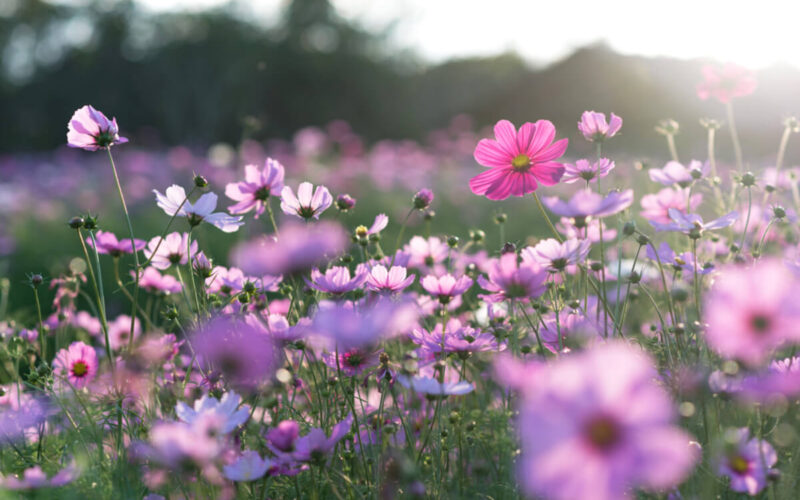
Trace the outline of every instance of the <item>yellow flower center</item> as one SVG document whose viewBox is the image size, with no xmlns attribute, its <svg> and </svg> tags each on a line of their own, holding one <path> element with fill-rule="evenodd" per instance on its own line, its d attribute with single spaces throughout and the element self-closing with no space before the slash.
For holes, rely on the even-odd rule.
<svg viewBox="0 0 800 500">
<path fill-rule="evenodd" d="M 730 460 L 730 468 L 735 472 L 742 474 L 749 470 L 749 465 L 748 461 L 739 455 L 735 455 Z"/>
<path fill-rule="evenodd" d="M 521 171 L 527 170 L 530 166 L 530 158 L 524 154 L 520 154 L 513 159 L 511 163 L 512 163 L 512 167 L 516 170 Z"/>
<path fill-rule="evenodd" d="M 79 361 L 74 363 L 72 367 L 72 372 L 74 376 L 78 377 L 82 377 L 88 373 L 88 366 L 84 361 Z"/>
</svg>

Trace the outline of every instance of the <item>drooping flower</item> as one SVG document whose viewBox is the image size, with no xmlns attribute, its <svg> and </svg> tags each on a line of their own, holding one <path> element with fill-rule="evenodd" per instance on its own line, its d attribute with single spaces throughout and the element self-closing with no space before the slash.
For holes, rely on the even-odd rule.
<svg viewBox="0 0 800 500">
<path fill-rule="evenodd" d="M 633 190 L 629 189 L 622 192 L 612 191 L 605 197 L 587 189 L 582 189 L 575 193 L 569 201 L 565 202 L 554 196 L 542 198 L 542 202 L 549 210 L 558 215 L 575 218 L 598 217 L 606 217 L 620 212 L 626 209 L 632 204 L 634 196 Z"/>
<path fill-rule="evenodd" d="M 189 234 L 174 232 L 165 236 L 162 241 L 160 237 L 155 237 L 149 241 L 147 246 L 144 250 L 145 257 L 149 259 L 152 266 L 157 269 L 162 270 L 168 269 L 171 265 L 184 265 L 188 263 L 188 252 L 191 251 L 192 255 L 196 254 L 198 250 L 197 240 L 192 241 L 190 249 L 189 240 Z"/>
<path fill-rule="evenodd" d="M 102 113 L 90 105 L 86 105 L 76 110 L 69 122 L 68 126 L 67 143 L 69 147 L 78 148 L 90 151 L 95 151 L 99 149 L 108 148 L 114 145 L 128 142 L 127 138 L 119 136 L 119 128 L 115 118 L 109 119 Z"/>
<path fill-rule="evenodd" d="M 366 272 L 359 272 L 352 279 L 349 269 L 344 266 L 332 266 L 323 274 L 316 268 L 312 269 L 311 274 L 311 281 L 304 277 L 308 286 L 318 291 L 335 295 L 345 294 L 361 287 L 367 277 Z"/>
<path fill-rule="evenodd" d="M 722 103 L 727 103 L 736 97 L 742 97 L 753 93 L 757 87 L 757 83 L 754 72 L 740 66 L 733 64 L 726 64 L 722 66 L 716 66 L 708 65 L 703 67 L 702 70 L 704 81 L 697 85 L 697 93 L 699 98 L 705 100 L 712 97 Z"/>
<path fill-rule="evenodd" d="M 461 295 L 469 289 L 475 281 L 464 274 L 458 278 L 448 274 L 441 276 L 427 275 L 421 281 L 421 285 L 428 293 L 437 298 L 441 303 L 446 304 L 450 302 L 453 298 Z"/>
<path fill-rule="evenodd" d="M 242 216 L 232 216 L 222 212 L 215 212 L 217 203 L 217 195 L 213 193 L 206 193 L 199 197 L 194 204 L 188 201 L 184 188 L 177 185 L 172 185 L 162 194 L 157 190 L 153 190 L 156 196 L 157 204 L 167 215 L 187 217 L 190 225 L 195 226 L 202 222 L 206 222 L 227 233 L 234 232 L 244 223 Z"/>
<path fill-rule="evenodd" d="M 719 229 L 727 227 L 733 224 L 737 219 L 739 215 L 735 210 L 731 212 L 711 221 L 704 223 L 701 217 L 696 214 L 686 214 L 675 208 L 670 208 L 668 211 L 671 221 L 665 224 L 651 221 L 651 223 L 657 231 L 679 231 L 688 234 L 695 234 L 699 235 L 702 231 Z"/>
<path fill-rule="evenodd" d="M 521 196 L 536 190 L 539 184 L 550 186 L 557 184 L 565 171 L 563 164 L 553 161 L 563 155 L 568 145 L 568 139 L 562 139 L 553 143 L 556 131 L 552 123 L 546 120 L 540 120 L 534 123 L 527 122 L 517 131 L 512 123 L 506 120 L 500 120 L 494 128 L 496 140 L 482 139 L 475 148 L 474 157 L 478 163 L 491 169 L 472 178 L 469 183 L 473 194 L 484 195 L 491 200 L 503 200 L 512 195 Z"/>
<path fill-rule="evenodd" d="M 562 217 L 555 225 L 556 229 L 568 239 L 587 239 L 593 243 L 599 242 L 601 238 L 600 233 L 600 228 L 602 225 L 602 238 L 604 242 L 616 240 L 617 230 L 606 225 L 602 220 L 589 218 L 587 219 Z"/>
<path fill-rule="evenodd" d="M 193 424 L 202 416 L 208 414 L 212 414 L 220 419 L 220 426 L 222 433 L 226 434 L 231 432 L 237 427 L 243 424 L 249 418 L 250 408 L 248 405 L 240 405 L 241 401 L 241 397 L 236 393 L 232 391 L 224 394 L 220 400 L 210 396 L 206 395 L 195 401 L 192 408 L 182 401 L 178 402 L 175 408 L 176 414 L 180 420 L 189 424 Z"/>
<path fill-rule="evenodd" d="M 768 478 L 778 458 L 776 451 L 768 441 L 755 438 L 750 439 L 749 428 L 739 428 L 730 436 L 734 442 L 728 444 L 727 449 L 722 451 L 716 459 L 718 474 L 730 477 L 730 488 L 734 491 L 745 492 L 752 496 L 756 495 L 766 487 Z"/>
<path fill-rule="evenodd" d="M 555 273 L 565 270 L 567 266 L 574 265 L 585 261 L 591 247 L 591 243 L 587 240 L 578 240 L 574 239 L 566 240 L 562 243 L 552 238 L 541 241 L 533 247 L 526 247 L 520 253 L 523 263 L 530 263 L 547 268 L 551 272 Z"/>
<path fill-rule="evenodd" d="M 244 214 L 254 210 L 256 220 L 266 209 L 266 205 L 269 197 L 279 195 L 282 190 L 285 172 L 283 165 L 275 159 L 267 158 L 264 166 L 261 170 L 255 165 L 245 165 L 245 180 L 240 182 L 227 184 L 224 195 L 237 202 L 227 208 L 233 214 Z"/>
<path fill-rule="evenodd" d="M 578 129 L 584 136 L 586 140 L 593 142 L 601 142 L 614 136 L 620 129 L 623 122 L 621 118 L 611 112 L 609 121 L 607 122 L 605 114 L 593 111 L 584 111 L 578 124 Z"/>
<path fill-rule="evenodd" d="M 713 350 L 725 357 L 738 359 L 750 365 L 757 365 L 766 360 L 771 352 L 787 342 L 800 340 L 800 291 L 795 278 L 779 260 L 760 260 L 752 268 L 730 267 L 722 268 L 711 290 L 705 298 L 706 341 Z"/>
<path fill-rule="evenodd" d="M 615 163 L 607 158 L 600 158 L 597 162 L 591 162 L 586 159 L 579 159 L 574 164 L 570 163 L 565 163 L 565 173 L 561 180 L 565 183 L 573 183 L 580 180 L 587 182 L 595 181 L 600 178 L 608 175 L 610 171 L 615 168 Z"/>
<path fill-rule="evenodd" d="M 375 265 L 369 271 L 366 278 L 366 288 L 372 291 L 394 293 L 402 291 L 413 283 L 416 277 L 414 274 L 407 276 L 407 268 L 400 266 L 393 266 L 387 271 L 386 267 L 382 265 Z"/>
<path fill-rule="evenodd" d="M 98 230 L 95 234 L 95 240 L 97 244 L 97 254 L 108 254 L 114 257 L 119 257 L 123 254 L 131 254 L 135 248 L 137 252 L 142 250 L 147 243 L 143 240 L 135 239 L 133 245 L 130 239 L 126 239 L 118 240 L 114 233 Z M 87 237 L 85 242 L 90 246 L 94 245 L 91 237 Z"/>
<path fill-rule="evenodd" d="M 486 299 L 493 302 L 497 302 L 508 299 L 527 300 L 541 296 L 547 288 L 545 282 L 548 275 L 545 269 L 538 265 L 534 265 L 530 262 L 518 265 L 516 253 L 507 253 L 489 262 L 488 279 L 478 276 L 478 282 L 481 287 L 492 294 Z"/>
<path fill-rule="evenodd" d="M 315 187 L 309 182 L 302 182 L 298 187 L 296 197 L 293 190 L 288 186 L 284 186 L 281 192 L 281 208 L 283 212 L 289 215 L 294 215 L 302 219 L 318 219 L 321 214 L 331 206 L 333 199 L 326 186 L 319 186 Z"/>
<path fill-rule="evenodd" d="M 518 422 L 522 452 L 518 466 L 518 477 L 525 492 L 532 496 L 558 499 L 594 498 L 606 500 L 628 498 L 635 487 L 657 492 L 677 485 L 687 476 L 698 457 L 690 446 L 691 436 L 674 424 L 675 412 L 673 404 L 666 390 L 656 382 L 657 374 L 652 362 L 643 352 L 625 343 L 607 343 L 513 376 L 521 397 Z M 582 464 L 576 473 L 575 464 Z"/>
<path fill-rule="evenodd" d="M 90 346 L 80 341 L 75 341 L 68 348 L 62 349 L 57 353 L 53 362 L 54 374 L 56 378 L 67 382 L 77 389 L 85 387 L 94 379 L 97 374 L 98 368 L 98 360 L 95 350 Z"/>
<path fill-rule="evenodd" d="M 232 464 L 223 466 L 223 470 L 225 477 L 233 481 L 242 482 L 253 481 L 259 479 L 265 475 L 267 471 L 272 465 L 270 459 L 261 458 L 257 451 L 249 450 L 244 452 Z"/>
<path fill-rule="evenodd" d="M 693 181 L 704 177 L 709 173 L 710 167 L 709 163 L 703 163 L 693 159 L 687 167 L 676 161 L 671 161 L 667 163 L 663 169 L 650 169 L 648 173 L 651 180 L 666 186 L 670 186 L 676 184 L 683 188 L 688 187 Z"/>
<path fill-rule="evenodd" d="M 251 275 L 268 275 L 277 276 L 305 270 L 318 264 L 326 258 L 332 258 L 344 250 L 349 239 L 339 224 L 324 221 L 313 225 L 290 224 L 281 228 L 279 237 L 262 238 L 243 244 L 233 251 L 233 260 L 237 266 Z"/>
<path fill-rule="evenodd" d="M 667 224 L 671 222 L 668 210 L 672 208 L 686 213 L 687 208 L 691 211 L 696 210 L 702 200 L 702 195 L 698 193 L 690 194 L 689 188 L 681 189 L 664 188 L 657 193 L 644 195 L 640 201 L 642 209 L 641 216 L 651 222 Z"/>
</svg>

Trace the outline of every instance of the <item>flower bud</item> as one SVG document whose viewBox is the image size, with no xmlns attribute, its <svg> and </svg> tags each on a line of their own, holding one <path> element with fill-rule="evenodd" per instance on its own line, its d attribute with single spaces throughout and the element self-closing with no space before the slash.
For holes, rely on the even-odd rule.
<svg viewBox="0 0 800 500">
<path fill-rule="evenodd" d="M 98 217 L 97 216 L 93 216 L 90 214 L 85 214 L 87 215 L 83 216 L 84 222 L 83 227 L 88 230 L 93 230 L 97 228 L 97 221 Z"/>
<path fill-rule="evenodd" d="M 773 214 L 774 218 L 778 219 L 782 219 L 786 216 L 786 212 L 784 208 L 778 205 L 777 205 L 773 207 Z"/>
<path fill-rule="evenodd" d="M 456 236 L 449 236 L 447 239 L 447 243 L 450 248 L 454 248 L 458 247 L 459 243 L 459 238 Z"/>
<path fill-rule="evenodd" d="M 343 212 L 346 212 L 353 209 L 356 204 L 356 200 L 348 194 L 341 194 L 337 196 L 336 203 L 337 209 Z"/>
<path fill-rule="evenodd" d="M 199 188 L 204 188 L 208 186 L 208 182 L 206 178 L 204 176 L 200 175 L 195 175 L 195 176 L 193 180 L 195 186 Z"/>
<path fill-rule="evenodd" d="M 514 243 L 510 242 L 506 242 L 503 246 L 501 250 L 501 254 L 514 253 L 516 253 L 516 246 Z"/>
<path fill-rule="evenodd" d="M 476 230 L 470 230 L 469 232 L 469 236 L 471 240 L 475 243 L 480 243 L 484 241 L 485 237 L 485 232 L 479 229 L 474 229 Z"/>
<path fill-rule="evenodd" d="M 29 277 L 29 281 L 30 285 L 34 288 L 36 288 L 43 283 L 44 280 L 42 275 L 37 273 L 35 274 L 31 274 Z"/>
<path fill-rule="evenodd" d="M 676 135 L 679 131 L 679 125 L 677 121 L 670 119 L 660 120 L 655 129 L 655 131 L 660 134 L 665 136 Z"/>
<path fill-rule="evenodd" d="M 434 219 L 436 215 L 435 211 L 431 210 L 427 210 L 424 214 L 424 216 L 423 217 L 425 221 L 430 221 Z"/>
<path fill-rule="evenodd" d="M 743 186 L 748 187 L 754 186 L 756 182 L 756 178 L 754 174 L 753 173 L 748 171 L 741 176 L 740 181 Z"/>
<path fill-rule="evenodd" d="M 79 216 L 77 216 L 70 219 L 69 218 L 68 224 L 71 228 L 75 229 L 79 229 L 83 227 L 85 222 L 83 218 Z"/>
<path fill-rule="evenodd" d="M 429 189 L 425 188 L 418 191 L 414 196 L 412 200 L 414 208 L 421 210 L 428 208 L 434 199 L 434 193 Z"/>
<path fill-rule="evenodd" d="M 636 225 L 634 221 L 629 221 L 624 224 L 623 229 L 623 234 L 626 236 L 630 236 L 634 234 L 636 230 Z"/>
<path fill-rule="evenodd" d="M 648 244 L 650 240 L 649 239 L 646 235 L 642 234 L 640 234 L 637 238 L 637 240 L 638 244 L 643 246 Z"/>
<path fill-rule="evenodd" d="M 504 213 L 500 213 L 495 216 L 495 223 L 500 224 L 504 224 L 507 220 L 507 215 Z"/>
</svg>

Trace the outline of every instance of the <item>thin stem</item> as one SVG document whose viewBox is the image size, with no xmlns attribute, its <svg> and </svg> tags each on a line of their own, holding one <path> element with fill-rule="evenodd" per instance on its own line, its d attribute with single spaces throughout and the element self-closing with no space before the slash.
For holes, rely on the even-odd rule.
<svg viewBox="0 0 800 500">
<path fill-rule="evenodd" d="M 538 207 L 551 231 L 559 243 L 563 243 L 563 239 L 556 229 L 549 217 L 536 192 L 534 190 L 533 195 Z"/>
<path fill-rule="evenodd" d="M 41 352 L 42 360 L 47 364 L 46 355 L 46 341 L 44 333 L 43 316 L 42 317 L 41 305 L 40 301 L 37 287 L 33 287 L 36 307 L 38 316 L 38 324 L 39 336 L 41 347 Z"/>
<path fill-rule="evenodd" d="M 411 208 L 407 214 L 402 224 L 401 229 L 396 239 L 395 244 L 395 251 L 392 257 L 392 259 L 389 267 L 391 268 L 393 265 L 403 237 L 406 227 L 408 221 L 410 217 L 415 209 Z"/>
<path fill-rule="evenodd" d="M 89 257 L 88 251 L 81 230 L 78 228 L 77 233 L 87 264 L 93 286 L 98 307 L 99 317 L 104 336 L 106 352 L 113 370 L 115 363 L 111 350 L 105 309 L 103 300 L 101 298 L 100 292 L 92 263 Z"/>
<path fill-rule="evenodd" d="M 679 159 L 674 138 L 674 134 L 667 134 L 666 136 L 671 157 L 674 162 L 679 162 Z"/>
<path fill-rule="evenodd" d="M 739 172 L 743 172 L 743 158 L 741 146 L 739 140 L 735 122 L 733 107 L 730 101 L 726 103 L 726 110 L 729 124 L 729 128 L 736 158 L 737 166 Z"/>
<path fill-rule="evenodd" d="M 271 197 L 266 200 L 267 213 L 268 211 L 269 218 L 274 230 L 276 236 L 279 236 L 279 232 L 278 227 L 275 220 L 273 211 L 271 207 Z"/>
<path fill-rule="evenodd" d="M 739 254 L 743 250 L 750 218 L 751 214 L 752 202 L 751 186 L 747 186 L 748 198 L 748 207 L 745 224 L 742 234 L 742 236 L 739 247 Z"/>
</svg>

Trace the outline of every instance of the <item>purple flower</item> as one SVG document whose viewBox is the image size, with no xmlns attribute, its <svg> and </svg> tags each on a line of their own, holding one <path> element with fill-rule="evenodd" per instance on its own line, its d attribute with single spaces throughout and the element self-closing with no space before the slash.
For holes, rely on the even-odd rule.
<svg viewBox="0 0 800 500">
<path fill-rule="evenodd" d="M 224 195 L 237 202 L 227 208 L 233 214 L 243 214 L 255 210 L 256 220 L 265 210 L 269 196 L 279 194 L 284 187 L 283 183 L 285 173 L 283 165 L 276 160 L 268 157 L 262 170 L 255 165 L 245 165 L 245 180 L 240 182 L 227 184 Z"/>
<path fill-rule="evenodd" d="M 649 175 L 651 180 L 666 186 L 677 184 L 683 188 L 687 187 L 695 180 L 706 176 L 710 169 L 710 165 L 696 160 L 692 160 L 688 168 L 680 163 L 675 161 L 668 162 L 663 169 L 649 169 Z"/>
<path fill-rule="evenodd" d="M 339 194 L 336 199 L 336 205 L 339 210 L 343 212 L 346 212 L 353 209 L 356 204 L 356 199 L 348 194 Z"/>
<path fill-rule="evenodd" d="M 265 475 L 267 471 L 272 465 L 270 459 L 264 459 L 255 451 L 249 450 L 244 452 L 236 460 L 233 464 L 223 466 L 223 470 L 225 477 L 233 481 L 253 481 L 259 479 Z"/>
<path fill-rule="evenodd" d="M 691 210 L 696 210 L 702 199 L 702 195 L 698 193 L 690 196 L 689 188 L 681 189 L 664 188 L 655 194 L 650 194 L 643 196 L 640 202 L 642 207 L 641 216 L 652 223 L 654 222 L 667 224 L 671 222 L 669 213 L 669 209 L 676 209 L 685 213 L 687 207 Z"/>
<path fill-rule="evenodd" d="M 228 434 L 248 420 L 250 411 L 250 407 L 246 405 L 239 406 L 241 402 L 241 397 L 233 391 L 224 394 L 220 400 L 206 395 L 194 402 L 193 408 L 181 401 L 177 403 L 175 408 L 176 414 L 180 420 L 188 424 L 193 424 L 201 417 L 208 414 L 212 414 L 220 419 L 220 427 L 223 434 Z"/>
<path fill-rule="evenodd" d="M 739 216 L 738 212 L 733 211 L 705 224 L 698 214 L 686 214 L 677 209 L 671 208 L 667 211 L 671 219 L 670 223 L 665 224 L 657 222 L 651 221 L 651 223 L 657 231 L 679 231 L 688 234 L 700 233 L 705 230 L 712 230 L 724 228 L 733 224 Z"/>
<path fill-rule="evenodd" d="M 487 299 L 493 302 L 497 302 L 508 299 L 519 299 L 526 300 L 538 297 L 546 290 L 545 282 L 548 274 L 541 266 L 530 263 L 518 265 L 516 253 L 507 253 L 496 259 L 492 259 L 489 264 L 488 280 L 482 276 L 478 276 L 478 283 L 483 289 L 493 293 Z"/>
<path fill-rule="evenodd" d="M 531 496 L 570 500 L 580 498 L 609 499 L 628 498 L 631 487 L 657 491 L 676 486 L 688 475 L 698 457 L 690 446 L 691 436 L 674 424 L 674 406 L 667 392 L 656 381 L 658 375 L 651 360 L 639 350 L 624 343 L 613 342 L 600 345 L 515 376 L 521 395 L 518 422 L 522 454 L 518 463 L 518 476 L 524 491 Z M 581 463 L 579 472 L 574 468 Z"/>
<path fill-rule="evenodd" d="M 330 436 L 326 436 L 325 432 L 319 428 L 314 428 L 309 431 L 307 435 L 299 438 L 295 441 L 295 448 L 292 454 L 293 459 L 300 462 L 313 462 L 320 463 L 324 461 L 327 455 L 331 455 L 339 441 L 349 432 L 352 426 L 353 418 L 351 414 L 348 417 L 334 426 Z"/>
<path fill-rule="evenodd" d="M 424 210 L 430 206 L 434 199 L 434 194 L 431 190 L 427 188 L 423 188 L 417 192 L 414 196 L 412 200 L 414 208 L 421 210 Z"/>
<path fill-rule="evenodd" d="M 386 267 L 382 265 L 376 265 L 371 268 L 368 273 L 366 279 L 366 288 L 372 291 L 394 293 L 402 291 L 413 283 L 416 277 L 414 274 L 407 277 L 407 268 L 400 266 L 393 266 L 387 271 Z"/>
<path fill-rule="evenodd" d="M 129 142 L 127 138 L 119 136 L 119 130 L 115 117 L 111 121 L 101 112 L 97 110 L 89 104 L 75 111 L 68 125 L 67 143 L 69 147 L 80 148 L 90 151 L 111 147 L 113 145 Z"/>
<path fill-rule="evenodd" d="M 591 243 L 587 240 L 570 239 L 560 243 L 556 240 L 551 238 L 542 241 L 533 247 L 527 247 L 521 251 L 522 260 L 524 264 L 528 264 L 533 263 L 534 265 L 543 266 L 553 273 L 565 270 L 567 266 L 577 264 L 585 261 L 590 249 Z"/>
<path fill-rule="evenodd" d="M 308 286 L 318 291 L 335 295 L 345 294 L 361 287 L 367 277 L 365 272 L 358 273 L 351 279 L 349 268 L 342 266 L 333 266 L 326 271 L 324 275 L 316 268 L 312 269 L 311 274 L 311 280 L 304 278 Z"/>
<path fill-rule="evenodd" d="M 137 252 L 142 250 L 147 245 L 145 241 L 137 239 L 134 240 L 135 245 L 131 243 L 130 239 L 117 240 L 117 237 L 112 233 L 98 230 L 95 235 L 95 240 L 97 244 L 97 254 L 108 254 L 114 257 L 119 257 L 125 253 L 129 254 L 133 252 L 134 248 Z M 93 247 L 93 242 L 91 237 L 86 237 L 86 243 Z"/>
<path fill-rule="evenodd" d="M 671 265 L 675 271 L 682 270 L 692 273 L 696 270 L 698 274 L 704 275 L 713 271 L 713 266 L 705 267 L 698 262 L 695 270 L 694 257 L 691 252 L 685 252 L 679 255 L 672 250 L 668 243 L 662 242 L 659 247 L 657 254 L 649 244 L 646 249 L 646 256 L 655 261 L 660 260 L 662 265 Z"/>
<path fill-rule="evenodd" d="M 0 476 L 0 486 L 10 490 L 28 490 L 51 487 L 58 487 L 63 486 L 75 480 L 79 475 L 76 464 L 72 463 L 49 478 L 38 465 L 24 470 L 22 478 L 10 476 L 6 477 Z"/>
<path fill-rule="evenodd" d="M 592 111 L 584 111 L 578 124 L 578 130 L 582 133 L 586 140 L 593 142 L 601 142 L 608 138 L 613 137 L 620 129 L 623 122 L 621 118 L 613 113 L 611 113 L 609 122 L 607 122 L 605 114 Z"/>
<path fill-rule="evenodd" d="M 241 216 L 232 216 L 222 212 L 214 212 L 217 204 L 217 195 L 213 193 L 205 193 L 193 204 L 188 201 L 185 191 L 181 186 L 171 185 L 163 195 L 157 190 L 153 190 L 156 196 L 157 204 L 167 215 L 187 217 L 190 225 L 195 226 L 204 221 L 227 233 L 234 232 L 244 223 Z"/>
<path fill-rule="evenodd" d="M 147 246 L 144 250 L 145 257 L 149 259 L 152 266 L 157 269 L 162 270 L 168 269 L 171 265 L 184 265 L 188 263 L 188 255 L 187 251 L 191 251 L 192 255 L 196 254 L 198 250 L 197 240 L 192 241 L 190 250 L 188 242 L 189 236 L 187 233 L 180 233 L 174 232 L 169 234 L 162 240 L 158 237 L 155 237 L 149 241 Z"/>
<path fill-rule="evenodd" d="M 283 212 L 289 215 L 293 215 L 307 220 L 312 218 L 319 219 L 320 214 L 332 205 L 333 199 L 327 188 L 323 186 L 318 186 L 314 191 L 314 186 L 308 182 L 303 182 L 298 186 L 297 197 L 289 186 L 284 186 L 281 192 L 281 208 Z"/>
<path fill-rule="evenodd" d="M 434 353 L 444 352 L 451 353 L 470 353 L 488 351 L 499 351 L 505 349 L 505 344 L 500 344 L 492 334 L 478 329 L 463 325 L 456 319 L 450 319 L 443 331 L 442 323 L 437 323 L 433 330 L 415 329 L 410 336 L 413 341 Z"/>
<path fill-rule="evenodd" d="M 271 237 L 263 238 L 246 243 L 234 250 L 233 259 L 237 266 L 252 275 L 277 275 L 289 274 L 307 269 L 321 262 L 327 257 L 331 258 L 343 251 L 349 239 L 340 225 L 330 222 L 322 222 L 312 225 L 289 224 L 281 228 L 279 238 Z"/>
<path fill-rule="evenodd" d="M 735 491 L 748 493 L 753 497 L 765 488 L 769 474 L 773 471 L 772 466 L 776 463 L 778 458 L 775 450 L 767 441 L 754 438 L 750 439 L 748 428 L 739 428 L 730 436 L 733 442 L 716 460 L 718 474 L 730 477 L 730 488 Z"/>
<path fill-rule="evenodd" d="M 275 451 L 276 454 L 281 452 L 286 453 L 292 452 L 295 447 L 295 443 L 299 435 L 299 425 L 296 421 L 290 420 L 284 420 L 268 432 L 266 436 L 269 448 Z"/>
<path fill-rule="evenodd" d="M 474 386 L 467 381 L 449 382 L 441 382 L 435 378 L 422 376 L 410 377 L 403 375 L 397 375 L 397 381 L 404 387 L 418 393 L 432 396 L 445 397 L 452 395 L 464 395 L 474 391 Z"/>
<path fill-rule="evenodd" d="M 607 176 L 610 171 L 615 168 L 615 163 L 607 158 L 600 158 L 597 162 L 591 162 L 586 159 L 577 160 L 574 164 L 568 163 L 565 164 L 565 173 L 561 180 L 565 183 L 573 183 L 579 180 L 583 180 L 589 182 Z"/>
<path fill-rule="evenodd" d="M 633 190 L 629 189 L 623 192 L 615 191 L 611 192 L 605 197 L 586 188 L 575 193 L 568 202 L 563 202 L 557 197 L 546 197 L 542 199 L 542 203 L 555 214 L 562 216 L 577 218 L 596 217 L 604 217 L 612 215 L 626 209 L 632 204 L 634 196 Z"/>
<path fill-rule="evenodd" d="M 339 351 L 338 357 L 336 353 L 326 352 L 322 357 L 323 362 L 334 371 L 339 371 L 347 376 L 355 376 L 360 374 L 367 369 L 376 366 L 379 360 L 379 356 L 382 350 L 376 350 L 357 348 L 352 348 L 347 350 Z"/>
<path fill-rule="evenodd" d="M 437 299 L 443 304 L 449 303 L 453 298 L 461 295 L 469 289 L 474 283 L 473 279 L 466 276 L 462 276 L 457 279 L 449 274 L 438 277 L 431 275 L 425 276 L 421 281 L 422 288 Z"/>
<path fill-rule="evenodd" d="M 383 339 L 407 332 L 415 323 L 417 319 L 417 313 L 414 305 L 406 301 L 394 301 L 387 298 L 378 301 L 372 305 L 359 307 L 358 311 L 348 304 L 333 304 L 321 306 L 314 318 L 309 329 L 330 344 L 330 349 L 344 351 L 352 348 L 369 346 Z"/>
</svg>

